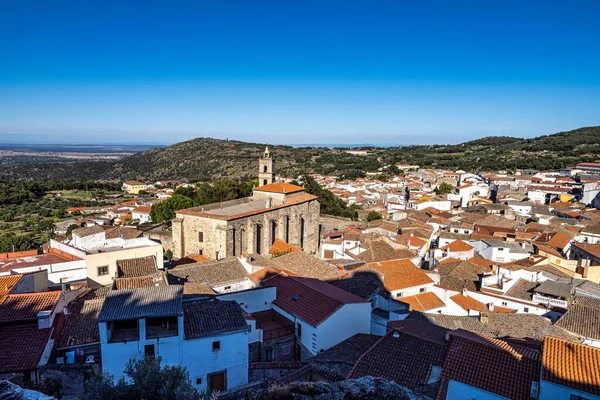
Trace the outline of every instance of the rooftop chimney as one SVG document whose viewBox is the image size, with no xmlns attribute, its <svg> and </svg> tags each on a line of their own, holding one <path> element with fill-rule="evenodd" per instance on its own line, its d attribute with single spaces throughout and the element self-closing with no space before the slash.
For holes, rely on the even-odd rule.
<svg viewBox="0 0 600 400">
<path fill-rule="evenodd" d="M 38 325 L 38 329 L 46 329 L 51 327 L 51 317 L 52 311 L 41 311 L 37 313 Z"/>
<path fill-rule="evenodd" d="M 489 321 L 489 316 L 485 313 L 480 313 L 479 318 L 479 320 L 482 324 L 487 325 L 488 325 Z"/>
</svg>

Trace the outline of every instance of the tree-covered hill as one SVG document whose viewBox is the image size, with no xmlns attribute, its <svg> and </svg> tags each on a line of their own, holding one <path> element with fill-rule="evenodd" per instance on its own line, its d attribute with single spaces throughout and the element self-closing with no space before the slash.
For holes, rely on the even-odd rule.
<svg viewBox="0 0 600 400">
<path fill-rule="evenodd" d="M 366 171 L 374 172 L 396 163 L 415 163 L 422 167 L 472 170 L 488 170 L 526 168 L 543 170 L 572 166 L 579 162 L 600 161 L 600 127 L 588 127 L 529 139 L 506 137 L 488 137 L 454 145 L 408 146 L 402 147 L 370 148 L 367 156 L 357 156 L 346 153 L 342 148 L 270 146 L 279 173 L 296 177 L 305 173 L 333 174 L 353 178 L 361 175 Z M 264 150 L 265 144 L 207 138 L 199 138 L 162 148 L 154 148 L 125 158 L 116 162 L 60 163 L 7 166 L 0 170 L 0 179 L 102 179 L 109 180 L 136 179 L 148 181 L 163 179 L 181 179 L 194 182 L 226 178 L 255 177 L 258 166 L 258 158 Z"/>
</svg>

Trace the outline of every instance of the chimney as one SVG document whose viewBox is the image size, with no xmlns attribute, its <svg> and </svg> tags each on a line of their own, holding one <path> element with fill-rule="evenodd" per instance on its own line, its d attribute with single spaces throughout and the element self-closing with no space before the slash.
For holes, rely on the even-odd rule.
<svg viewBox="0 0 600 400">
<path fill-rule="evenodd" d="M 268 200 L 267 198 L 266 208 L 271 208 L 272 206 L 272 200 L 270 197 Z"/>
<path fill-rule="evenodd" d="M 37 315 L 38 325 L 38 329 L 46 329 L 51 327 L 51 317 L 52 311 L 39 311 Z"/>
<path fill-rule="evenodd" d="M 479 318 L 479 320 L 482 324 L 487 325 L 488 325 L 489 321 L 489 316 L 485 313 L 480 313 Z"/>
<path fill-rule="evenodd" d="M 488 302 L 488 308 L 490 311 L 491 312 L 495 311 L 494 310 L 494 303 L 490 302 L 489 304 Z"/>
</svg>

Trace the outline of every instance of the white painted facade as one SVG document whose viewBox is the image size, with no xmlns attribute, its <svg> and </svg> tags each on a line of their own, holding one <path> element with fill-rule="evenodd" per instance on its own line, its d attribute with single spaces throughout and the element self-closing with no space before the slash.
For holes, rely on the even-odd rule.
<svg viewBox="0 0 600 400">
<path fill-rule="evenodd" d="M 141 212 L 137 211 L 133 210 L 135 211 L 132 211 L 132 219 L 136 219 L 139 220 L 140 223 L 146 223 L 151 222 L 151 220 L 150 213 L 145 212 Z"/>
<path fill-rule="evenodd" d="M 446 398 L 448 400 L 471 400 L 475 399 L 480 400 L 510 400 L 510 399 L 461 382 L 456 380 L 450 379 L 448 383 L 448 388 Z"/>
<path fill-rule="evenodd" d="M 540 393 L 539 400 L 572 400 L 574 397 L 571 396 L 580 396 L 580 398 L 590 400 L 600 400 L 600 396 L 578 390 L 551 382 L 542 379 L 540 383 Z"/>
</svg>

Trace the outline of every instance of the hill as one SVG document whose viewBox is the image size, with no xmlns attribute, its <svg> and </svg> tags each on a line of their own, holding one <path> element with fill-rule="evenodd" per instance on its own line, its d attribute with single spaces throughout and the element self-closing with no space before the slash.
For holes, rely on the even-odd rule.
<svg viewBox="0 0 600 400">
<path fill-rule="evenodd" d="M 579 162 L 597 161 L 600 157 L 600 127 L 588 127 L 529 139 L 506 137 L 488 137 L 454 145 L 411 146 L 382 148 L 371 147 L 367 156 L 352 155 L 339 148 L 311 147 L 269 146 L 277 162 L 278 173 L 295 177 L 302 173 L 334 174 L 352 178 L 362 175 L 364 171 L 375 171 L 396 163 L 415 163 L 422 167 L 472 170 L 488 170 L 526 168 L 542 170 L 572 166 Z M 203 181 L 224 178 L 254 177 L 258 164 L 258 158 L 264 149 L 265 144 L 207 138 L 199 138 L 161 148 L 153 148 L 113 162 L 61 163 L 4 166 L 0 171 L 0 179 L 8 180 L 21 179 L 86 179 L 107 180 L 136 179 L 150 181 L 162 179 L 181 179 L 191 181 Z"/>
</svg>

